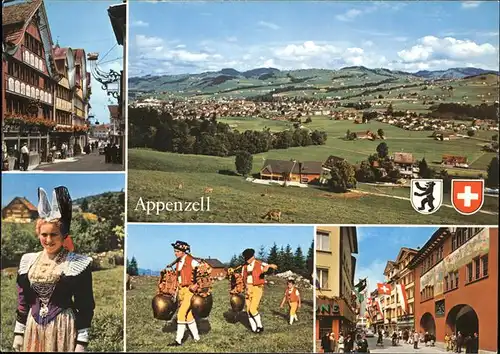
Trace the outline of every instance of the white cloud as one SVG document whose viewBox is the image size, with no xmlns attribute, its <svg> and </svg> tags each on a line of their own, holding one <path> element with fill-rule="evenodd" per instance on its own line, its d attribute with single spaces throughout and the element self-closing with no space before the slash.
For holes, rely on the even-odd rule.
<svg viewBox="0 0 500 354">
<path fill-rule="evenodd" d="M 451 37 L 440 38 L 433 36 L 426 36 L 418 40 L 419 44 L 415 45 L 409 49 L 405 49 L 398 52 L 398 56 L 405 62 L 409 63 L 427 60 L 441 60 L 445 59 L 454 60 L 463 60 L 496 54 L 497 50 L 494 46 L 488 43 L 478 44 L 470 40 L 462 40 Z"/>
<path fill-rule="evenodd" d="M 132 21 L 131 26 L 136 27 L 148 27 L 149 25 L 150 24 L 141 20 L 134 20 L 136 21 Z"/>
<path fill-rule="evenodd" d="M 482 1 L 462 1 L 462 8 L 467 9 L 476 8 L 480 6 L 481 2 Z"/>
<path fill-rule="evenodd" d="M 363 11 L 356 9 L 351 9 L 342 14 L 340 14 L 335 16 L 337 20 L 346 22 L 354 20 L 357 17 L 363 14 Z"/>
<path fill-rule="evenodd" d="M 365 41 L 364 40 L 363 45 L 366 47 L 371 47 L 375 44 L 371 41 L 369 40 Z"/>
<path fill-rule="evenodd" d="M 269 22 L 263 21 L 259 21 L 258 24 L 258 26 L 263 27 L 274 30 L 276 30 L 281 29 L 279 28 L 281 27 L 276 24 Z"/>
<path fill-rule="evenodd" d="M 230 42 L 234 42 L 233 43 L 238 41 L 237 37 L 235 36 L 229 36 L 231 37 L 227 37 L 226 40 L 226 41 Z"/>
<path fill-rule="evenodd" d="M 136 35 L 135 39 L 137 47 L 147 49 L 145 48 L 157 47 L 163 45 L 164 43 L 163 39 L 162 39 L 158 37 L 151 37 L 143 35 Z"/>
<path fill-rule="evenodd" d="M 384 283 L 384 277 L 383 272 L 388 261 L 379 259 L 375 259 L 366 267 L 361 267 L 357 266 L 355 273 L 356 280 L 366 278 L 368 279 L 368 291 L 370 292 L 376 289 L 376 283 Z M 359 265 L 359 259 L 357 263 Z"/>
</svg>

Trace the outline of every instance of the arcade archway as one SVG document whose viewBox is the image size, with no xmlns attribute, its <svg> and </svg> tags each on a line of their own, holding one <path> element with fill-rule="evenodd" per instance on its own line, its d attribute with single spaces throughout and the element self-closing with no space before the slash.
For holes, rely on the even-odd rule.
<svg viewBox="0 0 500 354">
<path fill-rule="evenodd" d="M 465 336 L 470 335 L 472 336 L 475 332 L 479 334 L 479 322 L 477 314 L 471 306 L 463 304 L 461 304 L 453 307 L 448 313 L 446 320 L 446 324 L 450 331 L 456 333 L 459 331 Z"/>
<path fill-rule="evenodd" d="M 436 335 L 436 328 L 435 321 L 431 313 L 427 312 L 421 317 L 420 323 L 420 327 L 424 332 L 428 332 L 430 334 Z"/>
</svg>

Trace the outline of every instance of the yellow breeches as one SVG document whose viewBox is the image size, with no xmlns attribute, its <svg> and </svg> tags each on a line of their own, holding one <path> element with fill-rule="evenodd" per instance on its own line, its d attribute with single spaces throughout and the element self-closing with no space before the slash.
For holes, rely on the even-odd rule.
<svg viewBox="0 0 500 354">
<path fill-rule="evenodd" d="M 298 306 L 298 302 L 291 302 L 289 303 L 290 309 L 290 316 L 294 316 L 296 314 Z"/>
<path fill-rule="evenodd" d="M 249 284 L 247 288 L 246 297 L 246 311 L 253 316 L 257 315 L 259 306 L 263 293 L 263 286 L 254 286 L 250 284 Z"/>
<path fill-rule="evenodd" d="M 190 323 L 194 321 L 194 317 L 190 308 L 191 304 L 191 300 L 194 294 L 190 291 L 188 287 L 180 287 L 178 293 L 179 307 L 177 315 L 177 323 Z"/>
</svg>

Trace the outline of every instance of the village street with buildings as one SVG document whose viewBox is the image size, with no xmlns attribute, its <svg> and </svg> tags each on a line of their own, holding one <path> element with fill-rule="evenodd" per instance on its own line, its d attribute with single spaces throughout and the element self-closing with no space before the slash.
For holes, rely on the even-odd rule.
<svg viewBox="0 0 500 354">
<path fill-rule="evenodd" d="M 461 343 L 463 351 L 474 353 L 495 353 L 498 346 L 497 334 L 498 326 L 497 310 L 498 298 L 498 227 L 419 227 L 415 228 L 395 227 L 336 227 L 318 226 L 316 230 L 316 281 L 317 295 L 316 348 L 321 352 L 322 336 L 333 331 L 336 342 L 340 333 L 367 336 L 370 352 L 379 353 L 417 352 L 432 353 L 444 352 Z M 418 349 L 414 349 L 412 340 L 416 332 L 419 340 Z M 397 345 L 393 345 L 392 338 L 395 332 L 398 338 Z M 392 257 L 384 262 L 383 258 L 393 253 Z M 383 346 L 377 343 L 382 335 Z M 453 340 L 452 335 L 458 336 L 462 336 Z M 477 296 L 485 293 L 485 297 Z"/>
<path fill-rule="evenodd" d="M 87 40 L 62 32 L 60 25 L 62 12 L 55 10 L 51 1 L 36 0 L 32 1 L 11 0 L 3 2 L 2 15 L 3 43 L 2 66 L 2 158 L 2 171 L 52 170 L 57 171 L 100 171 L 124 169 L 124 100 L 120 97 L 124 87 L 123 73 L 112 70 L 107 73 L 103 71 L 98 53 L 89 51 L 92 47 Z M 107 6 L 99 10 L 99 23 L 109 35 L 112 49 L 120 44 L 125 52 L 125 4 L 114 5 L 111 1 Z M 115 165 L 108 163 L 108 157 L 89 154 L 92 149 L 107 146 L 106 154 L 111 154 L 111 148 L 116 149 Z M 106 137 L 96 138 L 91 133 L 101 121 L 110 121 Z M 106 106 L 102 104 L 102 96 L 113 98 L 119 103 Z M 88 47 L 72 47 L 72 43 L 87 43 Z M 123 62 L 123 58 L 115 58 L 113 61 Z"/>
</svg>

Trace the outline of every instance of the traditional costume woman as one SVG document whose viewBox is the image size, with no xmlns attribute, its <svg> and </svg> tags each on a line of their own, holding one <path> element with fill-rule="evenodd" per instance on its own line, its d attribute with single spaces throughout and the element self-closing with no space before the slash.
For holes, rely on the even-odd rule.
<svg viewBox="0 0 500 354">
<path fill-rule="evenodd" d="M 53 193 L 52 203 L 49 202 L 46 192 L 42 189 L 38 190 L 39 199 L 38 210 L 40 218 L 37 222 L 36 231 L 45 250 L 39 252 L 24 254 L 21 259 L 17 277 L 18 303 L 15 330 L 14 349 L 19 351 L 36 352 L 61 352 L 84 351 L 88 343 L 89 330 L 93 316 L 95 305 L 93 294 L 91 266 L 92 258 L 74 253 L 74 247 L 69 234 L 72 212 L 72 203 L 67 187 L 56 187 Z M 57 226 L 50 231 L 45 231 L 47 222 Z"/>
</svg>

